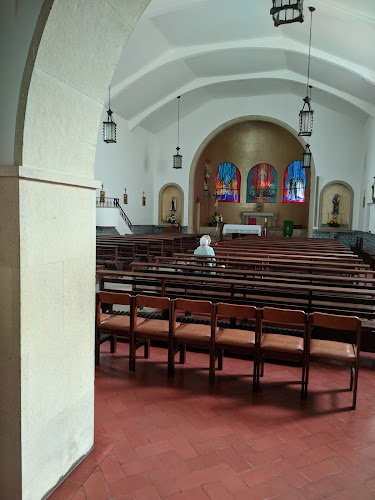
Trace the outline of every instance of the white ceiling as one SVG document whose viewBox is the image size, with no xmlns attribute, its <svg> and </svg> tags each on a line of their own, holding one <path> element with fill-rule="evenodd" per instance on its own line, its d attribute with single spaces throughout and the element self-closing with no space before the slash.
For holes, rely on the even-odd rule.
<svg viewBox="0 0 375 500">
<path fill-rule="evenodd" d="M 310 14 L 307 6 L 314 6 L 317 10 L 313 13 L 310 82 L 313 86 L 313 102 L 363 121 L 369 115 L 375 116 L 375 0 L 304 0 L 305 21 L 275 28 L 270 15 L 271 0 L 151 0 L 125 47 L 112 80 L 112 108 L 116 114 L 130 121 L 130 128 L 140 126 L 154 133 L 176 121 L 176 97 L 181 94 L 181 116 L 185 116 L 213 99 L 290 93 L 302 98 L 306 95 L 306 87 Z"/>
</svg>

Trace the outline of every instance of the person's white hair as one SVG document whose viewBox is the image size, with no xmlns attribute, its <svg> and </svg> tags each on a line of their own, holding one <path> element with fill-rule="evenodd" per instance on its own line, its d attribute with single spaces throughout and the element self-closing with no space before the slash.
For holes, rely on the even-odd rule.
<svg viewBox="0 0 375 500">
<path fill-rule="evenodd" d="M 204 236 L 203 235 L 200 239 L 200 246 L 207 246 L 208 244 L 208 239 Z"/>
</svg>

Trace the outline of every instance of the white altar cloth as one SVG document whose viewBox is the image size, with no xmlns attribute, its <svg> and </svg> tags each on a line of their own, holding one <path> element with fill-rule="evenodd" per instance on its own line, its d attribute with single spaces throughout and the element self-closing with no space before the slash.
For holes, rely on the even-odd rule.
<svg viewBox="0 0 375 500">
<path fill-rule="evenodd" d="M 262 226 L 260 225 L 247 225 L 241 224 L 243 225 L 231 224 L 224 224 L 223 229 L 223 234 L 231 234 L 235 233 L 240 234 L 256 234 L 260 236 L 262 232 Z"/>
</svg>

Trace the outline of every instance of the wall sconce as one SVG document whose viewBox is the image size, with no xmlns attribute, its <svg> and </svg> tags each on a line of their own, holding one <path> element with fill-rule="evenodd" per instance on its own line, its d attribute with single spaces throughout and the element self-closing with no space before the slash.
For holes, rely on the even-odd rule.
<svg viewBox="0 0 375 500">
<path fill-rule="evenodd" d="M 101 187 L 102 188 L 100 192 L 100 203 L 103 203 L 104 205 L 105 201 L 105 193 L 103 183 Z"/>
<path fill-rule="evenodd" d="M 128 204 L 128 196 L 126 192 L 126 188 L 124 188 L 124 192 L 123 199 L 124 204 Z"/>
<path fill-rule="evenodd" d="M 146 199 L 145 194 L 143 191 L 142 200 L 142 206 L 146 206 Z"/>
</svg>

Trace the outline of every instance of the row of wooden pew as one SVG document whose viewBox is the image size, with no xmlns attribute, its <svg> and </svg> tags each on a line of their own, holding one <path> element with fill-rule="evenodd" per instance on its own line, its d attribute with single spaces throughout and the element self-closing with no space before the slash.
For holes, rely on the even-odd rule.
<svg viewBox="0 0 375 500">
<path fill-rule="evenodd" d="M 297 362 L 302 366 L 301 383 L 301 398 L 305 399 L 307 395 L 310 361 L 338 360 L 350 367 L 350 388 L 353 392 L 352 409 L 356 407 L 356 401 L 361 331 L 361 323 L 358 318 L 315 313 L 308 315 L 303 311 L 265 307 L 261 308 L 219 302 L 215 304 L 206 300 L 170 299 L 166 297 L 160 297 L 101 291 L 97 296 L 96 337 L 96 363 L 99 364 L 100 345 L 103 337 L 111 340 L 111 352 L 115 352 L 117 338 L 127 338 L 129 342 L 129 371 L 135 371 L 137 349 L 143 346 L 145 350 L 144 355 L 147 359 L 150 355 L 150 341 L 154 340 L 167 346 L 168 376 L 174 376 L 175 357 L 178 352 L 181 365 L 185 363 L 187 345 L 208 351 L 209 383 L 214 385 L 216 368 L 222 369 L 225 352 L 239 353 L 253 359 L 253 391 L 259 390 L 260 378 L 263 374 L 264 361 L 285 360 Z M 139 310 L 145 307 L 152 308 L 160 312 L 159 317 L 151 319 L 139 317 Z M 127 315 L 112 308 L 128 306 L 130 311 Z M 339 333 L 341 342 L 336 341 Z"/>
<path fill-rule="evenodd" d="M 163 233 L 154 233 L 152 234 L 129 235 L 123 236 L 97 235 L 96 244 L 96 262 L 98 266 L 104 266 L 104 268 L 120 270 L 125 269 L 133 260 L 152 261 L 155 256 L 165 256 L 172 255 L 176 252 L 184 252 L 197 247 L 197 236 L 189 234 L 176 234 L 166 235 Z"/>
</svg>

